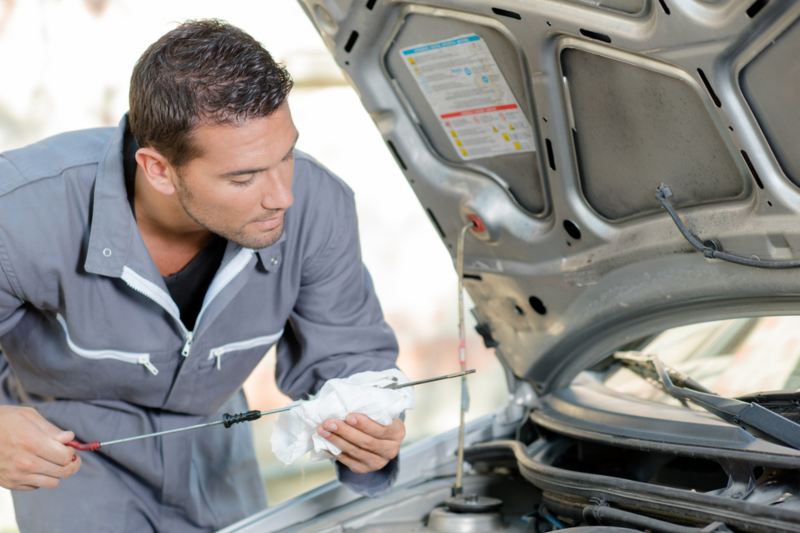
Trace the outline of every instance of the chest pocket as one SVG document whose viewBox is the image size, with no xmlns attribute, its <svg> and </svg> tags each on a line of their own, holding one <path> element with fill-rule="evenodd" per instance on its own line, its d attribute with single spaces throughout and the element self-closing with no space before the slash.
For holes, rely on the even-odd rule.
<svg viewBox="0 0 800 533">
<path fill-rule="evenodd" d="M 228 354 L 260 347 L 270 346 L 277 342 L 283 334 L 283 329 L 273 334 L 258 337 L 246 340 L 230 343 L 210 349 L 208 359 L 209 363 L 216 359 L 216 365 L 217 369 L 221 369 L 222 359 Z"/>
<path fill-rule="evenodd" d="M 66 321 L 60 313 L 55 317 L 63 330 L 69 348 L 74 354 L 87 359 L 99 360 L 102 359 L 110 359 L 125 363 L 141 365 L 145 367 L 151 374 L 156 375 L 159 373 L 158 369 L 152 364 L 149 353 L 127 352 L 108 349 L 103 349 L 99 350 L 82 348 L 74 343 L 70 335 Z"/>
</svg>

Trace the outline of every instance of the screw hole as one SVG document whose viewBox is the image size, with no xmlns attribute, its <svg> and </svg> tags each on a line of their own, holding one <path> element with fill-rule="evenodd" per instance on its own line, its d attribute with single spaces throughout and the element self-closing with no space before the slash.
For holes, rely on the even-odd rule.
<svg viewBox="0 0 800 533">
<path fill-rule="evenodd" d="M 767 203 L 767 205 L 771 207 L 773 206 L 772 202 L 768 200 Z"/>
<path fill-rule="evenodd" d="M 546 143 L 546 148 L 549 166 L 554 172 L 556 168 L 553 146 L 550 139 L 545 139 Z"/>
<path fill-rule="evenodd" d="M 524 316 L 524 311 L 520 306 L 516 305 L 515 304 L 514 308 L 518 316 Z"/>
<path fill-rule="evenodd" d="M 350 53 L 358 39 L 359 35 L 357 31 L 352 31 L 346 43 L 345 42 L 344 50 L 348 53 Z"/>
<path fill-rule="evenodd" d="M 529 303 L 533 310 L 540 315 L 545 315 L 547 312 L 547 310 L 541 299 L 535 296 L 531 296 L 529 299 Z"/>
<path fill-rule="evenodd" d="M 751 18 L 754 18 L 761 10 L 767 4 L 768 0 L 758 0 L 752 4 L 746 11 L 747 15 Z"/>
<path fill-rule="evenodd" d="M 550 21 L 546 21 L 546 24 L 548 27 L 553 25 L 551 23 Z"/>
<path fill-rule="evenodd" d="M 746 151 L 742 150 L 741 152 L 742 156 L 746 163 L 757 185 L 761 189 L 765 189 L 762 182 Z"/>
<path fill-rule="evenodd" d="M 712 86 L 710 81 L 702 69 L 698 68 L 697 70 L 701 79 L 705 86 L 716 107 L 721 108 L 721 102 L 715 91 Z"/>
<path fill-rule="evenodd" d="M 590 30 L 588 30 L 581 28 L 580 33 L 585 36 L 599 41 L 607 43 L 611 43 L 611 39 L 608 35 L 597 32 Z"/>
<path fill-rule="evenodd" d="M 508 17 L 517 20 L 521 20 L 521 15 L 515 12 L 499 8 L 492 7 L 492 12 L 498 15 Z"/>
<path fill-rule="evenodd" d="M 564 220 L 563 225 L 565 230 L 569 236 L 576 240 L 580 240 L 582 235 L 580 230 L 578 226 L 573 221 L 569 220 Z"/>
</svg>

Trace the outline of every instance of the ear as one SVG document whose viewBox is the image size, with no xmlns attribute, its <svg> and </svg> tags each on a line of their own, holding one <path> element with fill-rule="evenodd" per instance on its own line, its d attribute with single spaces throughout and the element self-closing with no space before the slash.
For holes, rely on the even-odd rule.
<svg viewBox="0 0 800 533">
<path fill-rule="evenodd" d="M 143 171 L 144 176 L 152 187 L 159 192 L 166 195 L 171 195 L 175 193 L 175 185 L 174 180 L 176 173 L 174 169 L 167 159 L 159 152 L 153 148 L 149 147 L 137 149 L 135 156 L 137 164 Z"/>
</svg>

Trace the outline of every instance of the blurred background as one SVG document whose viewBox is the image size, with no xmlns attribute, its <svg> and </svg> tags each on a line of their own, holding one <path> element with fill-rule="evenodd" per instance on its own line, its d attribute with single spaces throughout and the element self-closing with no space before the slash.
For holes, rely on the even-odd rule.
<svg viewBox="0 0 800 533">
<path fill-rule="evenodd" d="M 364 260 L 371 272 L 386 318 L 396 331 L 400 345 L 399 365 L 413 380 L 457 370 L 457 282 L 451 259 L 353 90 L 346 83 L 308 19 L 294 0 L 239 0 L 224 2 L 205 0 L 0 0 L 0 151 L 16 148 L 62 131 L 101 126 L 115 126 L 127 108 L 128 79 L 134 63 L 147 46 L 182 20 L 211 17 L 223 19 L 254 35 L 293 74 L 296 84 L 289 103 L 300 134 L 298 148 L 310 153 L 345 180 L 355 190 Z M 284 468 L 269 451 L 270 419 L 253 423 L 270 506 L 334 478 L 333 466 L 327 462 L 305 462 Z M 458 425 L 458 385 L 457 380 L 417 387 L 415 409 L 407 414 L 407 444 Z M 507 401 L 505 382 L 499 363 L 474 332 L 471 317 L 468 326 L 469 365 L 480 370 L 470 381 L 472 403 L 468 420 L 492 411 Z M 252 408 L 265 409 L 289 403 L 276 388 L 273 380 L 274 357 L 269 353 L 245 385 Z M 17 531 L 9 492 L 0 488 L 0 533 Z"/>
</svg>

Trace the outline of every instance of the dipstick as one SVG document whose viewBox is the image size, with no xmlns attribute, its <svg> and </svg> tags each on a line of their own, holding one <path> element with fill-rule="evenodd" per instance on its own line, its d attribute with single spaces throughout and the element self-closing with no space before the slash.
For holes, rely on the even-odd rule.
<svg viewBox="0 0 800 533">
<path fill-rule="evenodd" d="M 264 416 L 287 411 L 297 406 L 297 402 L 281 408 L 265 411 L 253 410 L 241 413 L 233 414 L 224 413 L 221 420 L 178 428 L 107 441 L 93 441 L 85 444 L 75 440 L 66 443 L 66 445 L 81 451 L 95 451 L 102 447 L 154 437 L 186 431 L 221 425 L 227 428 L 234 424 L 243 422 L 256 420 Z"/>
<path fill-rule="evenodd" d="M 253 421 L 265 416 L 288 411 L 298 406 L 301 402 L 295 402 L 287 406 L 275 409 L 264 411 L 253 410 L 234 414 L 225 413 L 220 420 L 140 435 L 125 438 L 106 441 L 93 441 L 85 443 L 75 440 L 66 443 L 66 445 L 80 451 L 94 451 L 112 445 L 170 434 L 222 425 L 226 428 L 238 423 Z M 464 371 L 406 383 L 392 383 L 379 388 L 395 390 L 426 383 L 459 377 L 474 373 L 474 368 Z"/>
</svg>

